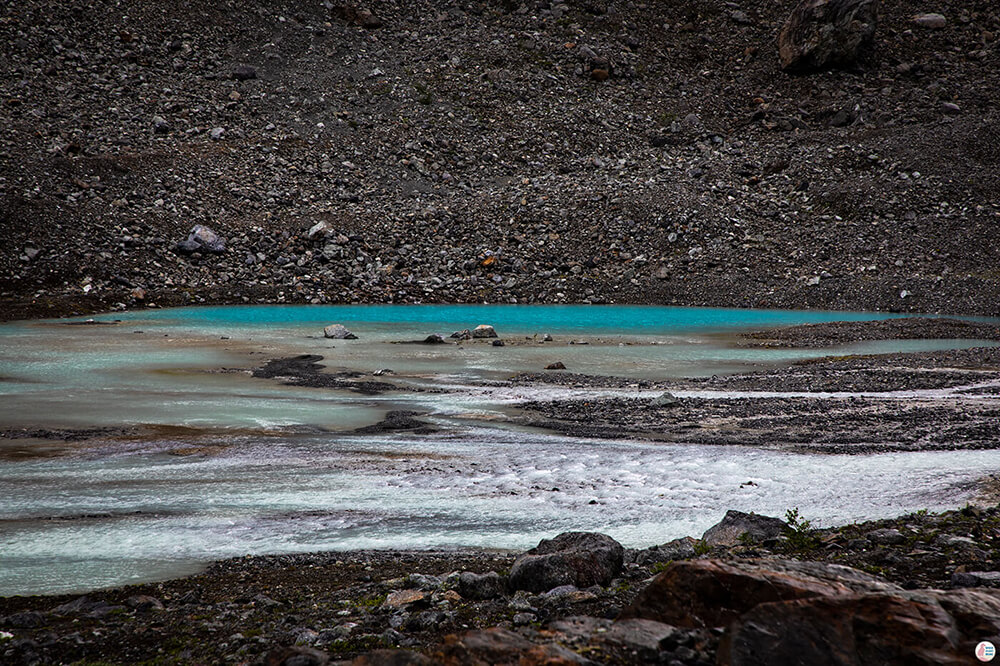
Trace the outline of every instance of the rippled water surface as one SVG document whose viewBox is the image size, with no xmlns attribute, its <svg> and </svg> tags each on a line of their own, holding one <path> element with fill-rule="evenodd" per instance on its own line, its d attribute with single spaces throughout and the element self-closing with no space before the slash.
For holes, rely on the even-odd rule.
<svg viewBox="0 0 1000 666">
<path fill-rule="evenodd" d="M 831 353 L 827 350 L 756 350 L 731 347 L 720 334 L 764 326 L 881 317 L 873 314 L 626 307 L 433 306 L 269 307 L 157 310 L 97 317 L 114 325 L 71 326 L 61 322 L 23 322 L 0 326 L 0 430 L 110 428 L 99 438 L 64 442 L 38 439 L 0 439 L 0 595 L 80 590 L 191 573 L 206 561 L 241 554 L 361 548 L 468 546 L 523 548 L 565 529 L 603 530 L 630 546 L 647 546 L 685 535 L 697 535 L 732 508 L 779 515 L 792 506 L 823 524 L 893 515 L 920 508 L 945 508 L 970 498 L 975 480 L 996 463 L 996 452 L 907 453 L 858 457 L 797 454 L 753 449 L 578 439 L 526 431 L 506 422 L 513 405 L 533 392 L 481 386 L 559 360 L 571 371 L 654 379 L 715 374 Z M 372 372 L 385 367 L 401 390 L 378 395 L 288 386 L 244 372 L 272 358 L 304 353 L 321 354 L 328 371 Z M 424 411 L 439 433 L 360 436 L 351 430 L 380 421 L 388 409 Z M 425 346 L 399 343 L 481 324 L 493 324 L 508 345 Z M 923 341 L 851 347 L 836 352 L 941 348 L 971 343 L 961 341 Z M 341 321 L 358 334 L 358 341 L 324 340 L 322 326 Z M 552 344 L 538 342 L 545 332 L 556 338 Z"/>
</svg>

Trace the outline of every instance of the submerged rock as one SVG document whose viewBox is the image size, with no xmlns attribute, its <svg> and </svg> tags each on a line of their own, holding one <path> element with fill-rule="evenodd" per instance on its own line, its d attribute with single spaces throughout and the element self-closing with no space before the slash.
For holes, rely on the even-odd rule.
<svg viewBox="0 0 1000 666">
<path fill-rule="evenodd" d="M 582 589 L 594 585 L 608 585 L 620 572 L 623 566 L 624 548 L 611 537 L 599 533 L 570 532 L 561 534 L 552 540 L 542 540 L 537 547 L 528 551 L 516 560 L 510 572 L 510 585 L 512 589 L 542 592 L 564 585 L 574 585 Z"/>
</svg>

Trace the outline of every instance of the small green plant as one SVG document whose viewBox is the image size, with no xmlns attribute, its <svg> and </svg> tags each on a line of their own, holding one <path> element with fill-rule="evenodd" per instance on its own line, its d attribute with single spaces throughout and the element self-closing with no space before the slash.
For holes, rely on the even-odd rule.
<svg viewBox="0 0 1000 666">
<path fill-rule="evenodd" d="M 811 521 L 803 519 L 797 507 L 786 511 L 785 520 L 787 525 L 784 529 L 788 549 L 794 551 L 805 551 L 814 549 L 819 546 L 819 541 L 815 534 L 815 530 L 811 527 Z"/>
<path fill-rule="evenodd" d="M 712 548 L 708 543 L 703 540 L 698 540 L 694 545 L 694 551 L 696 556 L 706 555 L 711 552 Z"/>
</svg>

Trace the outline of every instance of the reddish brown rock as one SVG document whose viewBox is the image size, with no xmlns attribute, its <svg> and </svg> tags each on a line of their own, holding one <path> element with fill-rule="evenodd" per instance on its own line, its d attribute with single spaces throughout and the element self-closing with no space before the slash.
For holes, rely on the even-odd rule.
<svg viewBox="0 0 1000 666">
<path fill-rule="evenodd" d="M 441 649 L 433 655 L 433 662 L 442 666 L 568 666 L 589 663 L 586 659 L 562 646 L 556 644 L 536 645 L 520 635 L 509 630 L 500 628 L 493 628 L 485 630 L 469 632 L 460 636 L 447 636 Z"/>
<path fill-rule="evenodd" d="M 621 619 L 644 618 L 676 626 L 693 628 L 725 626 L 758 604 L 815 597 L 847 596 L 863 592 L 895 591 L 897 587 L 858 571 L 837 565 L 777 560 L 737 562 L 728 563 L 712 560 L 676 561 L 653 580 L 622 613 Z"/>
<path fill-rule="evenodd" d="M 799 663 L 846 666 L 897 664 L 957 666 L 970 663 L 971 648 L 963 653 L 959 646 L 961 638 L 953 619 L 931 594 L 914 593 L 906 594 L 892 593 L 816 598 L 761 604 L 744 615 L 731 627 L 719 648 L 718 663 L 723 666 L 746 666 L 767 663 Z"/>
<path fill-rule="evenodd" d="M 786 70 L 803 70 L 853 65 L 861 53 L 873 40 L 878 18 L 878 0 L 803 0 L 794 9 L 782 28 L 778 38 L 781 67 Z"/>
</svg>

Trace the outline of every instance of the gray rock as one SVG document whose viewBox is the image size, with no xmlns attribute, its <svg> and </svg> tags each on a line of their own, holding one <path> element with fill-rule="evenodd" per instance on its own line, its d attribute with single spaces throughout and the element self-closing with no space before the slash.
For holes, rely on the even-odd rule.
<svg viewBox="0 0 1000 666">
<path fill-rule="evenodd" d="M 445 344 L 445 340 L 441 335 L 437 334 L 431 334 L 426 337 L 422 342 L 424 344 Z"/>
<path fill-rule="evenodd" d="M 871 542 L 878 545 L 896 545 L 904 542 L 906 538 L 898 529 L 886 528 L 873 531 L 867 534 L 867 539 Z"/>
<path fill-rule="evenodd" d="M 611 625 L 603 637 L 604 642 L 621 645 L 638 653 L 641 659 L 648 661 L 656 660 L 659 652 L 675 638 L 680 632 L 676 627 L 651 620 L 635 618 L 618 621 Z"/>
<path fill-rule="evenodd" d="M 339 339 L 350 340 L 357 339 L 357 336 L 341 324 L 332 324 L 324 328 L 324 337 L 331 339 Z"/>
<path fill-rule="evenodd" d="M 233 79 L 241 81 L 256 79 L 257 75 L 255 68 L 245 65 L 241 65 L 234 68 L 231 75 Z"/>
<path fill-rule="evenodd" d="M 159 116 L 154 116 L 152 120 L 154 134 L 168 134 L 171 128 L 170 125 L 163 117 Z"/>
<path fill-rule="evenodd" d="M 154 610 L 164 610 L 164 605 L 160 600 L 154 597 L 145 595 L 135 595 L 128 598 L 125 603 L 128 607 L 138 612 L 146 612 Z"/>
<path fill-rule="evenodd" d="M 941 29 L 946 27 L 948 23 L 947 18 L 941 14 L 937 13 L 922 13 L 914 16 L 912 20 L 914 24 L 924 28 L 933 29 Z"/>
<path fill-rule="evenodd" d="M 782 535 L 787 526 L 785 522 L 777 518 L 742 512 L 729 509 L 722 521 L 707 530 L 702 537 L 703 542 L 711 546 L 733 546 L 739 544 L 742 535 L 747 534 L 752 541 L 759 543 Z"/>
<path fill-rule="evenodd" d="M 454 339 L 467 340 L 472 338 L 472 333 L 467 329 L 460 331 L 456 331 L 452 333 L 450 337 Z"/>
<path fill-rule="evenodd" d="M 225 129 L 221 127 L 216 127 L 211 129 L 209 133 L 211 140 L 220 140 L 224 137 L 225 133 Z"/>
<path fill-rule="evenodd" d="M 492 346 L 497 347 L 501 347 L 505 346 L 505 345 L 504 341 L 500 339 L 497 339 L 492 341 Z"/>
<path fill-rule="evenodd" d="M 582 588 L 594 585 L 608 585 L 621 571 L 623 564 L 624 547 L 609 536 L 595 533 L 570 532 L 561 534 L 554 539 L 541 541 L 538 546 L 517 558 L 510 572 L 510 584 L 513 589 L 541 592 L 563 585 L 575 585 Z"/>
<path fill-rule="evenodd" d="M 267 666 L 326 666 L 329 662 L 329 657 L 325 652 L 304 646 L 289 646 L 275 648 L 268 652 L 264 661 Z"/>
<path fill-rule="evenodd" d="M 664 392 L 659 396 L 650 400 L 650 406 L 660 408 L 665 408 L 678 406 L 681 401 L 669 392 Z"/>
<path fill-rule="evenodd" d="M 956 572 L 951 575 L 951 585 L 956 588 L 979 587 L 1000 588 L 1000 571 L 980 571 L 976 572 Z"/>
<path fill-rule="evenodd" d="M 782 68 L 786 70 L 803 70 L 839 66 L 849 66 L 856 62 L 861 53 L 873 40 L 878 20 L 878 0 L 802 0 L 793 10 L 779 34 L 779 54 Z"/>
<path fill-rule="evenodd" d="M 218 254 L 225 252 L 225 241 L 218 234 L 208 227 L 199 224 L 194 226 L 185 240 L 180 242 L 175 245 L 174 249 L 181 253 L 206 252 Z"/>
<path fill-rule="evenodd" d="M 538 619 L 534 613 L 516 613 L 512 619 L 512 624 L 515 626 L 522 626 L 530 624 Z"/>
<path fill-rule="evenodd" d="M 487 600 L 501 596 L 505 590 L 502 578 L 498 573 L 492 571 L 484 574 L 478 574 L 471 572 L 463 572 L 459 578 L 458 590 L 462 597 L 474 600 Z"/>
<path fill-rule="evenodd" d="M 410 586 L 427 591 L 433 591 L 439 589 L 443 583 L 439 577 L 417 573 L 413 573 L 408 576 L 407 580 Z"/>
<path fill-rule="evenodd" d="M 496 332 L 493 326 L 484 324 L 480 324 L 471 333 L 472 338 L 494 338 L 498 337 Z"/>
<path fill-rule="evenodd" d="M 696 555 L 695 546 L 699 541 L 691 537 L 683 537 L 663 544 L 639 551 L 636 556 L 636 564 L 647 565 L 662 562 L 667 562 L 680 559 L 687 559 Z"/>
</svg>

